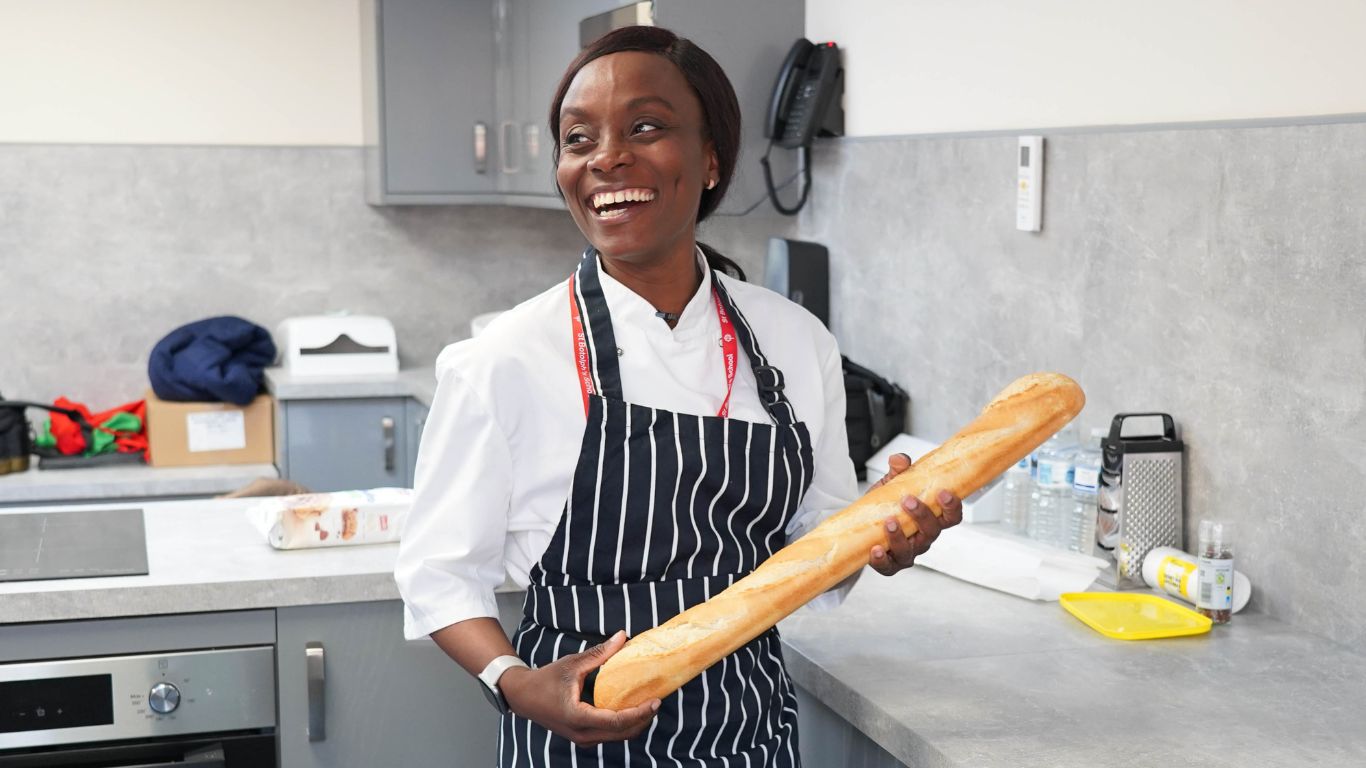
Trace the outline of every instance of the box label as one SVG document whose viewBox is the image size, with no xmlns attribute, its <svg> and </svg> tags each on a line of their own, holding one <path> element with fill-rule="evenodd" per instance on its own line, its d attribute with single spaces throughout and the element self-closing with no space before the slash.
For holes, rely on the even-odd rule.
<svg viewBox="0 0 1366 768">
<path fill-rule="evenodd" d="M 240 450 L 246 448 L 246 432 L 243 412 L 235 410 L 197 412 L 186 415 L 188 451 L 193 452 Z"/>
</svg>

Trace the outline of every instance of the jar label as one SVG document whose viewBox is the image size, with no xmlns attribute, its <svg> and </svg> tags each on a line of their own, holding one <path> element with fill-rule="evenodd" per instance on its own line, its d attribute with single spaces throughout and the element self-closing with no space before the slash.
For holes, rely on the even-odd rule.
<svg viewBox="0 0 1366 768">
<path fill-rule="evenodd" d="M 1199 591 L 1196 602 L 1197 607 L 1212 610 L 1231 610 L 1232 606 L 1234 568 L 1232 558 L 1216 558 L 1199 557 L 1198 562 L 1198 571 Z"/>
<path fill-rule="evenodd" d="M 1159 583 L 1162 589 L 1169 594 L 1182 597 L 1189 601 L 1194 602 L 1192 587 L 1197 568 L 1194 563 L 1172 556 L 1168 556 L 1163 558 L 1159 565 L 1157 574 Z"/>
</svg>

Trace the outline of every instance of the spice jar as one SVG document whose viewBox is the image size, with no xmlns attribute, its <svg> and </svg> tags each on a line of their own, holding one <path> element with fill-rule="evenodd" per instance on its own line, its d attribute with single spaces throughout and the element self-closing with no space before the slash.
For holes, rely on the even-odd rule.
<svg viewBox="0 0 1366 768">
<path fill-rule="evenodd" d="M 1192 605 L 1196 602 L 1199 586 L 1197 557 L 1174 547 L 1155 547 L 1145 556 L 1142 569 L 1144 581 L 1151 587 Z M 1249 578 L 1236 569 L 1233 574 L 1233 589 L 1232 612 L 1236 614 L 1244 608 L 1250 600 L 1252 589 Z"/>
<path fill-rule="evenodd" d="M 1229 524 L 1210 520 L 1202 520 L 1199 525 L 1197 556 L 1197 570 L 1198 590 L 1196 602 L 1197 610 L 1217 623 L 1225 623 L 1230 620 L 1232 613 L 1234 578 L 1232 532 Z"/>
</svg>

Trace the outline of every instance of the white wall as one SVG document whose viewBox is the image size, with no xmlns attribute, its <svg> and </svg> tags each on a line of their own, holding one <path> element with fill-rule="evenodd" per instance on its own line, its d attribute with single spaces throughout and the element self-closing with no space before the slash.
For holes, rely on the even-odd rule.
<svg viewBox="0 0 1366 768">
<path fill-rule="evenodd" d="M 850 136 L 1366 113 L 1366 43 L 1366 3 L 1361 0 L 985 0 L 807 0 L 807 36 L 814 41 L 834 40 L 846 51 L 846 130 Z"/>
<path fill-rule="evenodd" d="M 0 0 L 0 142 L 226 145 L 361 145 L 359 0 Z"/>
</svg>

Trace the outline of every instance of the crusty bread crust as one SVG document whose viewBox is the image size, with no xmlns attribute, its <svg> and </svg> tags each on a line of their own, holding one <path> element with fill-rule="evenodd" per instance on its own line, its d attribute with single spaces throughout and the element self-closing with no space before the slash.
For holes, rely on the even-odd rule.
<svg viewBox="0 0 1366 768">
<path fill-rule="evenodd" d="M 885 519 L 896 516 L 908 536 L 917 529 L 900 505 L 901 498 L 914 494 L 937 515 L 942 515 L 936 493 L 947 489 L 962 499 L 982 487 L 1045 441 L 1080 412 L 1086 399 L 1076 382 L 1061 374 L 1039 373 L 1020 378 L 995 397 L 974 421 L 889 483 L 869 491 L 862 498 L 773 555 L 750 574 L 714 597 L 635 637 L 601 667 L 595 684 L 594 702 L 597 707 L 620 710 L 672 693 L 698 674 L 775 625 L 781 619 L 867 565 L 872 546 L 886 543 Z"/>
</svg>

